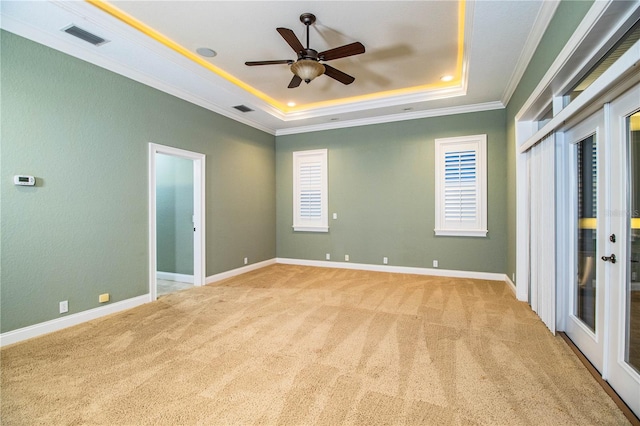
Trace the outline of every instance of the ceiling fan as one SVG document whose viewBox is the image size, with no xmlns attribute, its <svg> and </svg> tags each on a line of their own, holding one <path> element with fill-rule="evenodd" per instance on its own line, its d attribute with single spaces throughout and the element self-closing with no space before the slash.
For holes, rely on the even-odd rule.
<svg viewBox="0 0 640 426">
<path fill-rule="evenodd" d="M 294 75 L 287 88 L 297 88 L 303 80 L 307 83 L 320 75 L 324 74 L 346 85 L 351 84 L 355 78 L 329 65 L 320 63 L 320 61 L 327 61 L 365 53 L 365 47 L 360 42 L 356 42 L 318 53 L 316 50 L 309 48 L 309 26 L 316 22 L 316 16 L 310 13 L 305 13 L 300 16 L 300 20 L 306 27 L 306 41 L 307 47 L 305 48 L 292 30 L 285 28 L 277 28 L 278 32 L 293 49 L 297 53 L 298 59 L 295 61 L 289 59 L 285 60 L 251 61 L 245 62 L 245 65 L 250 66 L 282 64 L 288 64 Z"/>
</svg>

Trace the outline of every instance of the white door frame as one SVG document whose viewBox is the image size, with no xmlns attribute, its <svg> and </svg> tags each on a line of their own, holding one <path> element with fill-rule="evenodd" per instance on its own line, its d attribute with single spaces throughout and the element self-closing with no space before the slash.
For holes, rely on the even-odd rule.
<svg viewBox="0 0 640 426">
<path fill-rule="evenodd" d="M 149 219 L 148 240 L 149 260 L 148 270 L 149 282 L 149 299 L 154 302 L 157 298 L 157 256 L 156 215 L 156 154 L 164 154 L 191 160 L 193 161 L 194 187 L 194 286 L 204 286 L 205 276 L 205 178 L 205 155 L 203 154 L 153 143 L 149 143 L 148 171 L 148 196 L 149 204 L 148 209 Z"/>
</svg>

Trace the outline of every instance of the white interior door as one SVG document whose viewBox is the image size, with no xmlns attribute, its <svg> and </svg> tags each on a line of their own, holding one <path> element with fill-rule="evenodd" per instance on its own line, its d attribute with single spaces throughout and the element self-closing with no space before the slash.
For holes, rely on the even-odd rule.
<svg viewBox="0 0 640 426">
<path fill-rule="evenodd" d="M 609 277 L 607 312 L 606 322 L 609 341 L 607 345 L 606 366 L 603 376 L 611 385 L 636 415 L 640 417 L 640 217 L 640 85 L 638 85 L 605 107 L 609 120 L 612 170 L 609 191 L 611 202 L 611 209 L 607 212 L 612 234 L 615 234 L 615 242 L 611 241 L 607 244 L 606 272 Z M 616 262 L 611 261 L 614 254 Z"/>
<path fill-rule="evenodd" d="M 568 302 L 566 309 L 565 332 L 598 370 L 602 373 L 604 365 L 605 325 L 604 307 L 606 275 L 600 258 L 606 249 L 607 227 L 605 217 L 609 202 L 606 189 L 608 174 L 607 147 L 605 142 L 604 113 L 600 111 L 564 132 L 567 154 L 566 163 L 569 167 L 568 195 L 570 199 L 568 205 L 568 231 L 565 235 L 568 239 L 569 265 L 564 265 L 569 282 L 564 300 Z"/>
</svg>

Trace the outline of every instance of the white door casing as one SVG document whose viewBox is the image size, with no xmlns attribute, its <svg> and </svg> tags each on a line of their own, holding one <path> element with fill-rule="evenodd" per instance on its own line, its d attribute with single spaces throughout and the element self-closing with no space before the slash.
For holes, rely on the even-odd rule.
<svg viewBox="0 0 640 426">
<path fill-rule="evenodd" d="M 203 154 L 153 143 L 149 143 L 148 172 L 148 196 L 149 204 L 148 208 L 149 220 L 148 240 L 149 262 L 148 266 L 149 288 L 149 300 L 154 301 L 157 297 L 157 280 L 156 276 L 157 266 L 156 211 L 156 154 L 165 154 L 191 160 L 193 161 L 194 187 L 194 286 L 201 286 L 205 284 L 205 177 L 205 155 Z"/>
</svg>

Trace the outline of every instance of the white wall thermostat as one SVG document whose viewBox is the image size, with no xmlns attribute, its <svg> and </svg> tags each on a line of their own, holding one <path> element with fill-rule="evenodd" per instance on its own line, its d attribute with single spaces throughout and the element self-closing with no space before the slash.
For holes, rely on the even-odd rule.
<svg viewBox="0 0 640 426">
<path fill-rule="evenodd" d="M 21 175 L 15 175 L 14 178 L 14 183 L 15 185 L 28 186 L 34 186 L 35 184 L 35 177 L 33 176 Z"/>
</svg>

